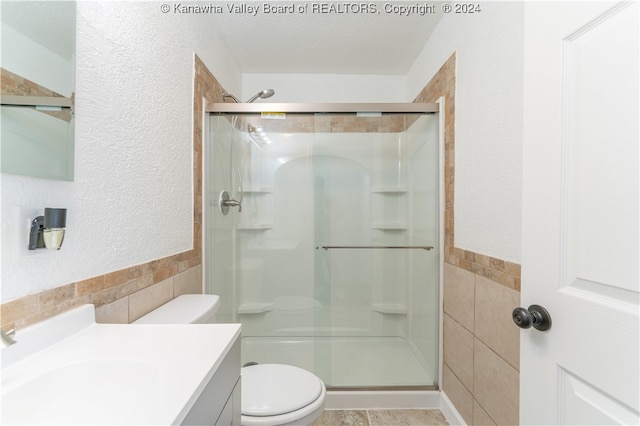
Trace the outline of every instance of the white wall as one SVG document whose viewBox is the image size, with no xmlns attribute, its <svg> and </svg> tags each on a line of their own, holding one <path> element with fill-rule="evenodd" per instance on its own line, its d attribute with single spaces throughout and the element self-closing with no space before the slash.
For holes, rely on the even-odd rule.
<svg viewBox="0 0 640 426">
<path fill-rule="evenodd" d="M 240 91 L 240 72 L 217 40 L 205 16 L 162 14 L 158 2 L 106 2 L 78 2 L 76 69 L 76 162 L 74 182 L 61 182 L 2 174 L 2 235 L 2 302 L 192 249 L 193 238 L 192 133 L 193 58 L 194 50 L 229 91 Z M 56 252 L 44 250 L 27 251 L 29 220 L 43 213 L 44 207 L 64 207 L 68 209 L 67 232 L 62 250 Z"/>
<path fill-rule="evenodd" d="M 390 75 L 313 74 L 282 74 L 254 73 L 242 75 L 242 102 L 265 88 L 271 88 L 275 90 L 275 96 L 260 102 L 298 102 L 302 103 L 367 102 L 405 102 L 404 95 L 406 80 L 404 76 Z"/>
<path fill-rule="evenodd" d="M 428 82 L 452 53 L 457 52 L 456 72 L 455 209 L 455 246 L 517 263 L 520 259 L 521 232 L 521 174 L 523 63 L 523 2 L 481 2 L 482 13 L 471 15 L 445 15 L 439 23 L 425 47 L 407 75 L 407 99 L 413 99 Z"/>
</svg>

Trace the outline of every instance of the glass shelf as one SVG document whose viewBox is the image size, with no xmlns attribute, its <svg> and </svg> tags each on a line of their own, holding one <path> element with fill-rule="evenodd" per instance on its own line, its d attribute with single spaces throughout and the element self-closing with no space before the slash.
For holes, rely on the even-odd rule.
<svg viewBox="0 0 640 426">
<path fill-rule="evenodd" d="M 372 193 L 387 194 L 403 194 L 407 192 L 407 188 L 403 186 L 377 186 L 372 188 Z"/>
<path fill-rule="evenodd" d="M 259 187 L 250 187 L 243 189 L 243 193 L 248 195 L 253 194 L 262 194 L 271 193 L 275 190 L 274 189 L 273 187 L 261 187 L 257 186 Z"/>
<path fill-rule="evenodd" d="M 385 314 L 407 315 L 408 309 L 406 305 L 398 303 L 372 303 L 371 307 L 373 311 Z"/>
</svg>

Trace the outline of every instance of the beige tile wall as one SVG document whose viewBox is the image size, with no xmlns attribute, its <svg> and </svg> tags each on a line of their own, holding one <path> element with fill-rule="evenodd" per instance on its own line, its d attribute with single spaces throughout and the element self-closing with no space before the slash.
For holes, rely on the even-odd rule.
<svg viewBox="0 0 640 426">
<path fill-rule="evenodd" d="M 179 295 L 198 293 L 202 292 L 202 265 L 191 266 L 191 261 L 179 262 L 171 267 L 155 271 L 163 261 L 155 261 L 148 264 L 144 264 L 59 287 L 2 304 L 1 309 L 2 329 L 20 328 L 49 318 L 79 305 L 90 303 L 96 305 L 96 321 L 104 323 L 129 323 Z M 139 271 L 137 276 L 133 271 Z"/>
<path fill-rule="evenodd" d="M 202 247 L 201 227 L 202 221 L 202 133 L 203 99 L 212 102 L 222 102 L 223 88 L 196 55 L 194 65 L 193 163 L 194 195 L 194 233 L 193 249 L 188 251 L 146 263 L 107 273 L 102 275 L 23 297 L 0 305 L 0 317 L 2 329 L 19 328 L 44 320 L 81 304 L 91 303 L 95 305 L 97 321 L 105 323 L 129 323 L 173 298 L 186 293 L 202 293 L 202 263 L 201 259 Z M 3 72 L 3 78 L 11 77 Z"/>
<path fill-rule="evenodd" d="M 96 321 L 102 323 L 130 323 L 161 305 L 182 294 L 197 294 L 202 292 L 202 267 L 199 265 L 176 275 L 147 288 L 137 291 L 126 297 L 120 298 L 111 303 L 100 306 L 96 308 Z M 188 285 L 182 284 L 188 280 Z"/>
<path fill-rule="evenodd" d="M 415 102 L 435 102 L 441 97 L 445 98 L 444 161 L 444 187 L 445 192 L 444 221 L 444 287 L 443 352 L 444 363 L 442 388 L 467 423 L 478 425 L 505 424 L 518 424 L 519 415 L 519 329 L 512 324 L 511 310 L 520 304 L 520 265 L 456 247 L 454 243 L 455 143 L 455 73 L 456 55 L 453 54 L 416 98 Z"/>
<path fill-rule="evenodd" d="M 445 291 L 444 298 L 444 333 L 443 337 L 445 373 L 442 387 L 467 423 L 472 424 L 518 424 L 519 408 L 519 330 L 511 321 L 511 310 L 519 305 L 520 295 L 516 290 L 450 264 L 444 264 Z"/>
</svg>

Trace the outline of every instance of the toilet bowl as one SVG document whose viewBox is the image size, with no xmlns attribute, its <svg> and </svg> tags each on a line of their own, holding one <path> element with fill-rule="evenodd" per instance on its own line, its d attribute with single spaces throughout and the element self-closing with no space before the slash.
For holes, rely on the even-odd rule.
<svg viewBox="0 0 640 426">
<path fill-rule="evenodd" d="M 241 399 L 242 425 L 247 426 L 259 425 L 263 426 L 272 425 L 311 425 L 321 415 L 325 404 L 326 390 L 322 381 L 315 375 L 303 369 L 294 366 L 278 364 L 258 364 L 241 368 L 242 392 Z"/>
<path fill-rule="evenodd" d="M 311 425 L 321 415 L 325 405 L 326 391 L 324 384 L 318 377 L 306 370 L 294 366 L 279 364 L 257 364 L 241 368 L 241 424 L 245 426 L 254 426 Z M 219 304 L 219 297 L 215 295 L 200 294 L 196 295 L 182 295 L 159 307 L 134 322 L 136 324 L 160 324 L 213 323 Z"/>
</svg>

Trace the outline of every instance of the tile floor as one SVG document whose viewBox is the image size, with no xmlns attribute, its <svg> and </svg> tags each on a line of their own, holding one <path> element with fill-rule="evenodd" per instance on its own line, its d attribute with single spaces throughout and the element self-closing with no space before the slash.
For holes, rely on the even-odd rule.
<svg viewBox="0 0 640 426">
<path fill-rule="evenodd" d="M 439 425 L 449 425 L 440 410 L 436 409 L 431 410 L 423 409 L 408 409 L 406 410 L 325 410 L 321 416 L 314 424 L 314 426 L 416 426 Z"/>
</svg>

